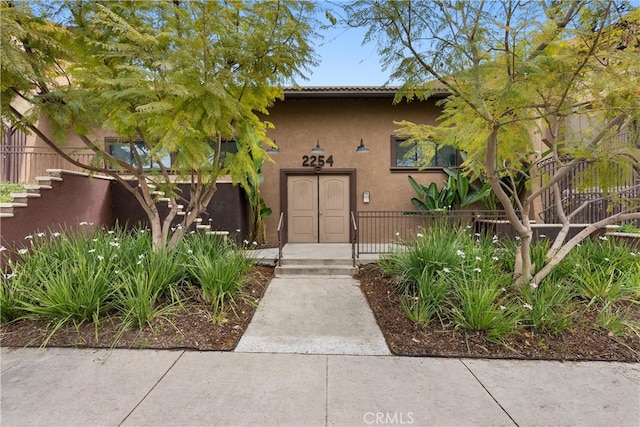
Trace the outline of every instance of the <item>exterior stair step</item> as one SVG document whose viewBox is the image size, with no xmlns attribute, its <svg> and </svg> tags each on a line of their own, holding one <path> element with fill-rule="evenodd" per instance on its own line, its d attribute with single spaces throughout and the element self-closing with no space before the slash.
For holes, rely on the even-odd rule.
<svg viewBox="0 0 640 427">
<path fill-rule="evenodd" d="M 52 189 L 52 183 L 55 182 L 61 182 L 63 179 L 59 177 L 51 176 L 38 176 L 35 178 L 40 188 Z"/>
<path fill-rule="evenodd" d="M 4 214 L 13 216 L 13 208 L 14 208 L 12 203 L 0 203 L 0 214 Z"/>
<path fill-rule="evenodd" d="M 276 276 L 285 276 L 289 275 L 302 276 L 325 276 L 329 275 L 334 276 L 338 275 L 341 276 L 352 276 L 356 274 L 358 270 L 357 267 L 353 267 L 350 262 L 350 265 L 328 264 L 305 264 L 285 265 L 277 266 L 275 269 Z"/>
<path fill-rule="evenodd" d="M 13 199 L 13 203 L 23 204 L 27 204 L 29 198 L 37 198 L 42 196 L 38 193 L 31 193 L 25 192 L 27 193 L 11 193 L 10 195 Z"/>
<path fill-rule="evenodd" d="M 275 272 L 277 276 L 294 275 L 298 276 L 303 275 L 341 275 L 352 276 L 356 274 L 358 270 L 357 267 L 353 267 L 353 262 L 351 259 L 327 258 L 282 258 L 280 266 L 276 267 Z"/>
<path fill-rule="evenodd" d="M 14 217 L 14 214 L 12 213 L 6 213 L 0 212 L 0 218 L 10 218 Z"/>
<path fill-rule="evenodd" d="M 33 185 L 29 184 L 31 185 L 25 185 L 24 187 L 26 192 L 32 194 L 36 194 L 40 195 L 41 186 L 39 185 Z"/>
</svg>

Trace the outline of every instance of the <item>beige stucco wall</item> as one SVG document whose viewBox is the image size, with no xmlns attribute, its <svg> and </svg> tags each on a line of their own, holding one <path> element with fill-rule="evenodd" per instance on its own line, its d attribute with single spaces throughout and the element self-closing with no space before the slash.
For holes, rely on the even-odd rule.
<svg viewBox="0 0 640 427">
<path fill-rule="evenodd" d="M 442 183 L 446 175 L 440 170 L 403 172 L 391 172 L 391 137 L 398 127 L 393 121 L 407 120 L 419 123 L 434 123 L 440 109 L 435 105 L 435 101 L 404 103 L 393 105 L 392 98 L 333 98 L 311 97 L 306 99 L 292 98 L 276 103 L 270 110 L 270 115 L 264 118 L 276 126 L 267 133 L 277 144 L 281 152 L 272 156 L 274 163 L 268 163 L 263 168 L 265 182 L 261 189 L 263 197 L 273 213 L 267 221 L 268 243 L 277 243 L 277 225 L 281 209 L 280 169 L 306 169 L 312 174 L 315 168 L 301 166 L 303 155 L 310 155 L 318 140 L 326 158 L 333 155 L 334 166 L 325 165 L 323 169 L 356 169 L 356 210 L 414 210 L 410 200 L 415 194 L 407 179 L 409 174 L 424 184 L 434 181 Z M 369 153 L 355 153 L 361 138 L 369 149 Z M 367 190 L 370 194 L 370 203 L 363 203 L 363 194 Z"/>
</svg>

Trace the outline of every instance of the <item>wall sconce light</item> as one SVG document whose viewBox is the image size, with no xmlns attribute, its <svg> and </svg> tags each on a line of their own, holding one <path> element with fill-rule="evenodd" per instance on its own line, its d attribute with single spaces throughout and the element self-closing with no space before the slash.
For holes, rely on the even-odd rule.
<svg viewBox="0 0 640 427">
<path fill-rule="evenodd" d="M 276 147 L 274 147 L 270 146 L 266 151 L 267 153 L 272 154 L 279 154 L 280 152 L 279 148 L 277 148 L 277 146 L 276 142 L 274 139 L 273 143 L 276 144 Z"/>
<path fill-rule="evenodd" d="M 362 139 L 361 138 L 360 143 L 356 150 L 357 153 L 366 153 L 370 151 L 368 147 L 365 146 Z"/>
<path fill-rule="evenodd" d="M 324 149 L 319 146 L 319 139 L 315 147 L 311 149 L 311 153 L 318 154 L 322 154 L 324 153 Z"/>
</svg>

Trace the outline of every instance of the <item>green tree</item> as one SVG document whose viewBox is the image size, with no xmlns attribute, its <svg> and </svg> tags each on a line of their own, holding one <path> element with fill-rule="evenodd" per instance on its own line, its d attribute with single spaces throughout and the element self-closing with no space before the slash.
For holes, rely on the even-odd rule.
<svg viewBox="0 0 640 427">
<path fill-rule="evenodd" d="M 253 159 L 266 157 L 265 146 L 275 145 L 265 135 L 270 124 L 257 117 L 282 95 L 282 85 L 304 72 L 314 59 L 308 40 L 314 34 L 311 23 L 313 3 L 287 0 L 246 2 L 204 1 L 170 1 L 24 2 L 2 2 L 2 118 L 34 132 L 68 161 L 91 171 L 111 175 L 132 193 L 146 212 L 152 230 L 154 250 L 173 249 L 215 195 L 217 178 L 227 175 L 236 183 L 259 182 Z M 60 149 L 71 131 L 95 154 L 92 164 L 79 164 Z M 131 159 L 113 155 L 96 133 L 95 129 L 105 129 L 120 136 Z M 190 183 L 190 199 L 179 227 L 172 229 L 181 197 L 177 188 L 177 181 Z M 168 216 L 160 216 L 155 195 L 159 190 L 170 199 Z M 37 120 L 45 116 L 55 129 L 51 135 L 44 133 Z M 231 143 L 235 149 L 226 151 Z"/>
<path fill-rule="evenodd" d="M 638 124 L 640 120 L 640 10 L 631 8 L 625 1 L 573 0 L 526 2 L 510 0 L 482 1 L 435 0 L 426 2 L 362 0 L 346 6 L 349 25 L 369 27 L 365 41 L 376 40 L 386 67 L 392 71 L 391 78 L 404 83 L 398 97 L 425 99 L 436 91 L 446 90 L 452 95 L 443 101 L 443 113 L 437 126 L 400 122 L 401 133 L 418 141 L 434 140 L 459 147 L 468 153 L 466 168 L 477 175 L 486 177 L 520 239 L 518 263 L 514 276 L 521 281 L 540 281 L 571 249 L 595 230 L 617 222 L 640 218 L 640 208 L 630 200 L 626 210 L 591 225 L 576 236 L 565 241 L 571 221 L 577 211 L 599 200 L 589 200 L 573 212 L 564 212 L 558 181 L 574 171 L 584 159 L 600 171 L 596 185 L 603 189 L 603 198 L 624 201 L 630 187 L 621 188 L 610 171 L 613 166 L 628 173 L 638 165 Z M 530 249 L 532 230 L 529 212 L 536 199 L 549 188 L 555 195 L 557 212 L 563 227 L 547 256 L 544 266 L 532 266 Z M 543 156 L 535 151 L 534 135 L 538 131 L 557 170 L 550 176 L 544 176 L 536 166 Z M 528 192 L 521 198 L 509 196 L 517 194 L 516 183 L 526 180 Z M 584 124 L 582 132 L 571 132 L 570 122 Z M 631 138 L 613 144 L 619 132 L 626 132 Z"/>
</svg>

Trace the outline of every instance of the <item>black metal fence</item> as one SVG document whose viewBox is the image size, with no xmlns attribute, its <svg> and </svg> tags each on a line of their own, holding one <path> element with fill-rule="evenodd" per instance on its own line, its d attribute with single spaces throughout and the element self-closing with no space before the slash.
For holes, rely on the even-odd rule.
<svg viewBox="0 0 640 427">
<path fill-rule="evenodd" d="M 371 254 L 388 253 L 402 246 L 403 242 L 415 239 L 418 234 L 428 232 L 429 228 L 438 225 L 461 227 L 471 233 L 487 233 L 503 235 L 512 234 L 510 225 L 503 211 L 461 211 L 358 211 L 357 218 L 358 241 L 357 242 L 358 254 Z"/>
</svg>

